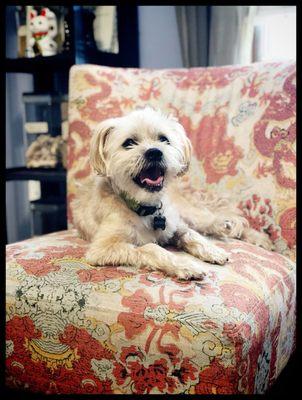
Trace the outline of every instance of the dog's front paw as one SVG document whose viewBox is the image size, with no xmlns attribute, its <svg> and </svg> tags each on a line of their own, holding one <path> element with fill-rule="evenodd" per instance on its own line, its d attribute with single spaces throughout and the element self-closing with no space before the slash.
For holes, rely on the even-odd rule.
<svg viewBox="0 0 302 400">
<path fill-rule="evenodd" d="M 193 241 L 186 244 L 186 251 L 190 254 L 199 259 L 206 262 L 211 262 L 209 263 L 224 265 L 228 260 L 228 254 L 222 249 L 213 244 L 210 240 L 200 237 L 199 240 Z"/>
<path fill-rule="evenodd" d="M 177 261 L 174 268 L 173 273 L 175 277 L 179 279 L 188 281 L 193 279 L 200 280 L 204 279 L 206 275 L 206 273 L 203 266 L 198 260 L 194 260 L 194 258 L 186 255 L 185 256 L 177 255 Z"/>
<path fill-rule="evenodd" d="M 229 260 L 228 254 L 222 249 L 216 246 L 212 245 L 211 247 L 207 248 L 207 251 L 203 253 L 203 260 L 208 262 L 216 264 L 223 265 Z"/>
<path fill-rule="evenodd" d="M 85 256 L 85 258 L 86 262 L 92 266 L 95 266 L 102 265 L 100 257 L 100 254 L 96 251 L 92 250 L 88 250 Z"/>
<path fill-rule="evenodd" d="M 190 250 L 191 250 L 191 254 L 200 259 L 204 261 L 209 262 L 215 264 L 224 265 L 228 260 L 228 254 L 222 249 L 210 243 L 206 243 L 208 244 L 199 244 L 191 247 Z"/>
<path fill-rule="evenodd" d="M 178 279 L 183 280 L 202 280 L 206 277 L 206 272 L 202 270 L 202 268 L 196 263 L 192 262 L 183 265 L 175 270 L 175 275 Z"/>
</svg>

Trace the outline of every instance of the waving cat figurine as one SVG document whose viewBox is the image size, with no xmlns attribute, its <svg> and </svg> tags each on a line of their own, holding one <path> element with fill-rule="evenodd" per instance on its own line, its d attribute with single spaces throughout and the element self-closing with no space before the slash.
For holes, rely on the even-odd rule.
<svg viewBox="0 0 302 400">
<path fill-rule="evenodd" d="M 32 34 L 32 36 L 29 41 L 29 46 L 27 50 L 27 56 L 30 57 L 40 54 L 43 56 L 51 56 L 57 54 L 57 44 L 54 39 L 58 32 L 56 16 L 54 12 L 53 12 L 47 8 L 43 8 L 39 16 L 35 9 L 30 11 L 30 19 L 29 28 Z"/>
</svg>

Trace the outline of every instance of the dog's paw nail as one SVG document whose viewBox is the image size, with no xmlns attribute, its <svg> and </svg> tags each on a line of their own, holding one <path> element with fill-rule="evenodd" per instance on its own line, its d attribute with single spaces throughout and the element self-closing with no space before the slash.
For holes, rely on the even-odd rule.
<svg viewBox="0 0 302 400">
<path fill-rule="evenodd" d="M 205 278 L 206 274 L 204 273 L 201 273 L 193 275 L 188 279 L 192 281 L 197 280 L 203 280 Z"/>
</svg>

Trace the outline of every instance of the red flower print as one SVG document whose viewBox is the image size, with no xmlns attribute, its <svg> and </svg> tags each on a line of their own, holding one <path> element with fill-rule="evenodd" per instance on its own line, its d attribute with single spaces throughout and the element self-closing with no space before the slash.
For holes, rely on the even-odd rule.
<svg viewBox="0 0 302 400">
<path fill-rule="evenodd" d="M 287 209 L 282 215 L 281 215 L 279 223 L 280 223 L 282 236 L 286 241 L 289 247 L 289 248 L 293 248 L 295 246 L 296 242 L 296 209 L 295 207 Z"/>
<path fill-rule="evenodd" d="M 268 123 L 265 121 L 261 121 L 255 125 L 255 136 L 256 146 L 261 153 L 267 157 L 272 157 L 272 164 L 261 169 L 260 165 L 258 166 L 257 177 L 262 175 L 267 177 L 267 173 L 270 172 L 274 174 L 279 185 L 286 188 L 296 189 L 296 155 L 293 146 L 296 135 L 296 124 L 294 123 L 290 125 L 288 129 L 281 129 L 276 126 L 272 130 L 268 139 L 265 135 L 265 133 Z"/>
<path fill-rule="evenodd" d="M 296 99 L 296 71 L 294 71 L 291 75 L 287 77 L 284 83 L 283 88 L 285 92 L 289 95 L 291 99 L 291 103 L 295 103 Z"/>
<path fill-rule="evenodd" d="M 261 87 L 262 83 L 266 80 L 268 73 L 264 73 L 260 74 L 256 72 L 249 76 L 246 84 L 245 82 L 244 85 L 242 89 L 241 90 L 241 94 L 244 95 L 247 93 L 249 97 L 254 97 L 258 95 L 259 87 Z"/>
<path fill-rule="evenodd" d="M 116 75 L 118 75 L 114 72 L 110 72 L 110 70 L 108 70 L 108 72 L 103 69 L 101 71 L 100 69 L 97 73 L 98 76 L 103 79 L 106 78 L 106 80 L 113 82 L 116 78 Z M 92 85 L 94 85 L 98 84 L 98 81 L 94 80 L 93 82 L 92 80 Z M 90 74 L 86 74 L 87 78 L 86 77 L 87 81 L 89 79 L 88 75 L 92 76 Z"/>
<path fill-rule="evenodd" d="M 45 246 L 41 245 L 41 248 L 38 249 L 38 253 L 41 253 L 41 258 L 36 258 L 30 255 L 29 251 L 25 249 L 22 253 L 18 254 L 15 258 L 16 262 L 23 267 L 27 274 L 31 275 L 40 276 L 44 276 L 51 272 L 60 270 L 61 267 L 54 262 L 54 259 L 58 259 L 66 257 L 66 255 L 71 254 L 73 258 L 81 258 L 84 256 L 86 248 L 81 246 L 66 246 L 62 247 L 50 246 Z"/>
<path fill-rule="evenodd" d="M 52 263 L 53 256 L 48 254 L 40 259 L 22 259 L 22 255 L 21 257 L 17 256 L 16 260 L 24 269 L 28 275 L 43 276 L 47 275 L 48 273 L 60 270 L 59 266 Z"/>
<path fill-rule="evenodd" d="M 156 355 L 148 354 L 144 352 L 137 347 L 133 345 L 128 347 L 123 348 L 118 360 L 115 363 L 113 373 L 117 385 L 131 387 L 131 392 L 138 394 L 145 394 L 149 393 L 155 389 L 161 393 L 173 393 L 176 388 L 182 387 L 184 389 L 191 383 L 195 383 L 198 378 L 199 369 L 196 365 L 192 363 L 188 357 L 184 358 L 181 362 L 177 361 L 171 362 L 166 355 L 156 357 Z"/>
<path fill-rule="evenodd" d="M 221 289 L 221 293 L 224 300 L 225 306 L 235 308 L 242 312 L 246 313 L 253 312 L 255 308 L 259 305 L 259 300 L 257 296 L 249 290 L 238 285 L 225 283 L 227 284 L 222 285 Z"/>
<path fill-rule="evenodd" d="M 151 297 L 143 290 L 139 289 L 131 296 L 122 298 L 122 304 L 126 307 L 130 308 L 131 312 L 123 312 L 119 314 L 118 318 L 118 322 L 124 326 L 126 338 L 132 338 L 145 330 L 146 327 L 150 321 L 145 319 L 143 313 L 147 306 L 153 305 Z"/>
<path fill-rule="evenodd" d="M 258 178 L 265 177 L 269 176 L 267 175 L 275 170 L 274 169 L 272 166 L 267 165 L 267 163 L 266 162 L 262 162 L 264 163 L 259 162 L 257 168 L 255 172 L 256 172 L 256 177 Z"/>
<path fill-rule="evenodd" d="M 76 120 L 69 124 L 68 154 L 68 169 L 72 168 L 72 166 L 77 159 L 81 157 L 87 157 L 89 152 L 89 146 L 91 135 L 90 128 L 82 121 Z M 87 176 L 89 173 L 89 164 L 87 161 Z"/>
<path fill-rule="evenodd" d="M 215 359 L 212 363 L 201 372 L 199 376 L 199 382 L 195 388 L 195 394 L 234 394 L 238 393 L 238 384 L 239 376 L 237 371 L 235 367 L 226 367 L 222 365 Z"/>
<path fill-rule="evenodd" d="M 146 80 L 142 81 L 145 83 L 141 84 L 141 85 L 139 97 L 141 100 L 147 101 L 151 99 L 152 98 L 158 98 L 161 92 L 159 89 L 160 84 L 160 80 L 159 78 L 155 78 L 150 81 L 150 82 Z"/>
<path fill-rule="evenodd" d="M 281 313 L 279 313 L 278 319 L 274 329 L 272 330 L 271 335 L 272 350 L 271 359 L 271 363 L 272 367 L 270 370 L 269 378 L 270 380 L 270 385 L 275 379 L 276 370 L 277 364 L 277 353 L 279 337 L 280 333 L 281 323 Z"/>
<path fill-rule="evenodd" d="M 221 67 L 217 68 L 212 68 L 203 69 L 197 68 L 192 68 L 188 70 L 183 71 L 171 70 L 167 72 L 168 78 L 173 79 L 176 85 L 179 89 L 197 88 L 200 94 L 202 93 L 210 87 L 221 88 L 226 86 L 238 76 L 238 75 L 243 74 L 249 70 L 249 67 L 242 67 L 235 69 L 232 67 Z"/>
<path fill-rule="evenodd" d="M 196 380 L 197 377 L 199 372 L 199 368 L 195 365 L 191 363 L 189 358 L 185 357 L 182 362 L 179 368 L 180 369 L 174 369 L 173 374 L 173 376 L 177 376 L 178 378 L 181 383 L 185 383 Z"/>
<path fill-rule="evenodd" d="M 82 283 L 95 282 L 101 282 L 112 279 L 120 279 L 132 276 L 135 274 L 132 272 L 127 272 L 123 270 L 117 269 L 117 267 L 103 267 L 101 268 L 97 268 L 89 270 L 81 270 L 77 271 L 77 272 L 79 279 Z"/>
<path fill-rule="evenodd" d="M 12 340 L 14 344 L 14 353 L 19 354 L 23 354 L 27 351 L 24 346 L 26 339 L 39 338 L 41 337 L 41 332 L 36 329 L 32 320 L 28 317 L 22 317 L 14 316 L 11 320 L 7 322 L 6 327 L 6 340 Z"/>
<path fill-rule="evenodd" d="M 262 199 L 254 193 L 251 198 L 246 200 L 239 203 L 238 208 L 242 210 L 244 216 L 249 222 L 250 227 L 256 230 L 264 232 L 268 234 L 272 242 L 275 242 L 280 236 L 280 228 L 276 224 L 274 218 L 272 206 L 270 199 Z"/>
<path fill-rule="evenodd" d="M 139 394 L 146 394 L 151 392 L 155 387 L 162 393 L 166 388 L 172 392 L 175 385 L 172 378 L 169 377 L 169 368 L 167 360 L 163 358 L 156 359 L 152 362 L 149 357 L 148 362 L 145 354 L 135 346 L 131 346 L 129 347 L 123 348 L 120 358 L 120 363 L 116 362 L 114 367 L 113 374 L 115 377 L 118 385 L 124 385 L 126 381 L 130 379 L 131 388 L 134 393 Z"/>
<path fill-rule="evenodd" d="M 163 359 L 159 359 L 152 364 L 147 368 L 139 362 L 132 362 L 130 368 L 131 372 L 131 380 L 134 382 L 135 392 L 139 394 L 149 393 L 155 386 L 162 392 L 166 385 L 166 381 L 168 370 L 167 365 L 167 361 Z"/>
<path fill-rule="evenodd" d="M 12 340 L 14 344 L 14 351 L 11 357 L 7 358 L 7 374 L 18 378 L 18 385 L 22 386 L 27 385 L 29 390 L 34 392 L 51 393 L 112 393 L 111 386 L 112 382 L 108 379 L 100 380 L 95 376 L 91 370 L 91 359 L 105 359 L 113 362 L 113 355 L 110 351 L 106 349 L 84 329 L 79 329 L 71 325 L 67 326 L 64 332 L 59 338 L 61 343 L 67 345 L 69 348 L 74 349 L 77 355 L 76 360 L 72 361 L 72 368 L 58 365 L 55 369 L 48 368 L 45 361 L 33 360 L 25 342 L 34 338 L 40 338 L 41 334 L 35 330 L 33 323 L 28 317 L 21 318 L 15 317 L 7 323 L 7 340 Z M 10 385 L 15 386 L 14 381 Z"/>
<path fill-rule="evenodd" d="M 257 149 L 263 156 L 272 158 L 272 165 L 268 167 L 267 172 L 272 172 L 276 177 L 278 184 L 283 187 L 295 189 L 295 175 L 296 157 L 293 145 L 296 139 L 296 123 L 292 121 L 296 114 L 296 100 L 295 77 L 295 73 L 285 80 L 282 92 L 278 92 L 273 95 L 263 93 L 262 100 L 269 103 L 262 117 L 254 126 L 254 142 Z M 279 121 L 283 122 L 288 120 L 286 129 L 282 123 L 282 129 L 278 125 Z M 271 121 L 276 121 L 276 125 L 272 128 L 270 126 Z"/>
<path fill-rule="evenodd" d="M 288 188 L 295 189 L 296 187 L 296 155 L 292 147 L 292 143 L 282 140 L 275 147 L 274 151 L 273 164 L 273 168 L 275 172 L 277 181 L 280 186 Z M 297 124 L 294 124 L 294 131 Z M 291 126 L 289 130 L 293 127 Z"/>
<path fill-rule="evenodd" d="M 146 286 L 157 286 L 161 284 L 163 284 L 166 279 L 166 278 L 162 273 L 158 272 L 149 272 L 145 274 L 140 274 L 140 276 L 139 281 Z"/>
<path fill-rule="evenodd" d="M 178 339 L 180 324 L 174 321 L 169 321 L 169 313 L 174 312 L 178 312 L 182 310 L 185 304 L 180 302 L 176 303 L 173 299 L 174 294 L 184 297 L 191 297 L 193 288 L 186 288 L 183 290 L 179 289 L 171 291 L 168 299 L 165 299 L 165 285 L 160 285 L 159 292 L 160 301 L 155 303 L 147 292 L 143 289 L 139 289 L 132 296 L 122 298 L 122 304 L 130 309 L 130 312 L 121 312 L 118 316 L 118 322 L 125 328 L 125 336 L 129 339 L 133 338 L 146 330 L 147 326 L 152 328 L 145 342 L 145 351 L 148 352 L 152 342 L 158 332 L 156 343 L 158 349 L 164 354 L 168 354 L 171 359 L 176 359 L 179 352 L 180 351 L 176 345 L 172 343 L 168 344 L 162 344 L 161 342 L 164 336 L 168 333 L 176 339 Z"/>
<path fill-rule="evenodd" d="M 234 144 L 234 139 L 226 136 L 227 116 L 225 113 L 219 112 L 213 116 L 207 115 L 201 121 L 196 131 L 193 135 L 192 139 L 196 154 L 199 160 L 203 161 L 203 165 L 206 173 L 206 183 L 215 183 L 222 179 L 226 175 L 234 176 L 238 173 L 236 167 L 239 159 L 244 157 L 242 149 Z"/>
<path fill-rule="evenodd" d="M 104 87 L 106 87 L 107 92 L 109 90 L 108 87 L 109 87 L 105 82 L 101 80 L 97 80 L 93 75 L 89 73 L 85 73 L 84 76 L 84 77 L 89 85 L 92 86 L 98 86 L 104 89 Z M 111 73 L 111 74 L 104 71 L 103 70 L 100 77 L 109 81 L 113 81 L 116 75 Z M 102 85 L 106 85 L 105 84 L 107 85 L 105 86 Z"/>
<path fill-rule="evenodd" d="M 120 102 L 120 105 L 124 108 L 133 109 L 135 106 L 135 100 L 133 98 L 127 97 L 123 97 Z"/>
<path fill-rule="evenodd" d="M 79 356 L 89 362 L 90 362 L 91 358 L 102 359 L 100 358 L 112 359 L 113 357 L 111 352 L 103 347 L 100 342 L 92 337 L 89 332 L 84 329 L 79 329 L 72 325 L 68 325 L 65 329 L 64 333 L 60 337 L 60 341 L 66 344 L 74 349 L 77 348 L 77 352 Z"/>
<path fill-rule="evenodd" d="M 239 324 L 233 323 L 224 323 L 223 328 L 223 334 L 227 336 L 236 346 L 241 345 L 245 342 L 250 341 L 252 334 L 251 330 L 251 326 L 249 324 L 240 322 Z"/>
<path fill-rule="evenodd" d="M 120 116 L 121 112 L 118 101 L 111 96 L 112 88 L 111 89 L 112 81 L 117 78 L 117 74 L 113 74 L 104 70 L 104 71 L 97 73 L 100 75 L 100 79 L 96 79 L 96 77 L 89 73 L 84 74 L 85 83 L 85 87 L 88 85 L 95 88 L 99 90 L 99 91 L 87 97 L 85 102 L 77 105 L 78 109 L 83 119 L 88 119 L 99 122 L 105 119 L 112 117 Z"/>
<path fill-rule="evenodd" d="M 108 96 L 107 93 L 100 92 L 102 93 L 97 93 L 92 95 L 88 97 L 86 104 L 79 110 L 83 119 L 87 118 L 93 121 L 100 122 L 108 118 L 118 117 L 122 115 L 122 111 L 121 111 L 119 102 L 117 100 L 113 99 L 105 101 L 104 98 Z"/>
<path fill-rule="evenodd" d="M 268 307 L 266 305 L 264 301 L 257 297 L 255 293 L 248 289 L 238 285 L 225 283 L 227 284 L 222 285 L 221 292 L 224 302 L 227 307 L 233 307 L 246 314 L 250 313 L 254 315 L 255 320 L 259 327 L 259 335 L 264 333 L 262 328 L 268 325 L 267 324 L 269 317 Z"/>
</svg>

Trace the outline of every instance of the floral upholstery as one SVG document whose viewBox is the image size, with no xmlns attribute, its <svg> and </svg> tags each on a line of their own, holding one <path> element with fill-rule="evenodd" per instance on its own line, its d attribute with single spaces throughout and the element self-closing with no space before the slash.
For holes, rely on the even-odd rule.
<svg viewBox="0 0 302 400">
<path fill-rule="evenodd" d="M 6 289 L 7 293 L 6 354 L 6 382 L 9 387 L 44 393 L 188 393 L 192 394 L 233 393 L 263 393 L 276 379 L 286 364 L 295 347 L 295 316 L 296 312 L 295 255 L 295 65 L 291 63 L 271 63 L 238 67 L 180 70 L 119 69 L 88 65 L 72 67 L 70 78 L 68 181 L 69 203 L 76 192 L 76 182 L 86 178 L 90 172 L 87 157 L 91 132 L 96 123 L 108 117 L 121 115 L 137 106 L 151 105 L 176 114 L 185 127 L 194 146 L 195 154 L 189 178 L 183 178 L 187 186 L 200 190 L 208 189 L 232 194 L 255 228 L 267 230 L 280 255 L 237 240 L 214 241 L 231 254 L 227 266 L 209 265 L 206 281 L 181 282 L 162 274 L 127 266 L 94 268 L 85 262 L 87 243 L 80 239 L 72 228 L 72 214 L 69 207 L 70 230 L 42 236 L 7 246 Z"/>
<path fill-rule="evenodd" d="M 295 330 L 295 264 L 285 257 L 237 240 L 216 243 L 230 252 L 230 261 L 227 267 L 209 265 L 208 281 L 181 282 L 159 273 L 127 267 L 92 267 L 85 262 L 84 254 L 88 244 L 77 237 L 76 232 L 71 230 L 39 237 L 7 246 L 7 323 L 6 348 L 8 384 L 14 387 L 26 387 L 32 391 L 57 393 L 263 393 L 276 378 L 286 363 L 293 349 Z"/>
</svg>

